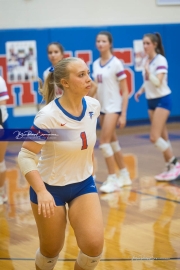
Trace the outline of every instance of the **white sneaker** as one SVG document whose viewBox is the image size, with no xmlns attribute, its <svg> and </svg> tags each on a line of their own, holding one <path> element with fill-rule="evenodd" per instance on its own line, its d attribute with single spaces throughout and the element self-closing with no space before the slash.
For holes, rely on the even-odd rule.
<svg viewBox="0 0 180 270">
<path fill-rule="evenodd" d="M 8 198 L 5 193 L 3 196 L 3 201 L 5 204 L 8 200 Z"/>
<path fill-rule="evenodd" d="M 6 203 L 8 199 L 5 193 L 4 187 L 2 187 L 0 191 L 0 205 L 2 205 L 5 201 Z"/>
<path fill-rule="evenodd" d="M 6 195 L 2 195 L 4 196 L 0 195 L 0 205 L 2 205 L 6 202 L 7 202 L 8 199 Z"/>
<path fill-rule="evenodd" d="M 113 175 L 109 175 L 107 178 L 107 179 L 102 185 L 99 189 L 100 191 L 105 193 L 109 193 L 120 190 L 120 188 L 118 184 L 118 179 L 117 177 Z"/>
<path fill-rule="evenodd" d="M 4 197 L 0 196 L 0 205 L 3 205 L 4 201 L 3 202 L 3 198 Z"/>
<path fill-rule="evenodd" d="M 168 165 L 167 164 L 163 172 L 157 175 L 155 175 L 155 179 L 159 181 L 164 181 L 164 179 L 167 173 L 168 169 Z"/>
<path fill-rule="evenodd" d="M 118 178 L 118 183 L 119 187 L 127 186 L 132 185 L 132 182 L 129 176 L 129 174 L 123 174 L 125 175 L 120 175 Z"/>
<path fill-rule="evenodd" d="M 178 178 L 179 175 L 180 177 L 180 165 L 177 161 L 176 165 L 172 164 L 168 164 L 166 170 L 162 173 L 158 175 L 155 176 L 155 179 L 159 181 L 170 181 L 174 180 Z"/>
<path fill-rule="evenodd" d="M 180 163 L 178 161 L 175 166 L 180 169 Z"/>
</svg>

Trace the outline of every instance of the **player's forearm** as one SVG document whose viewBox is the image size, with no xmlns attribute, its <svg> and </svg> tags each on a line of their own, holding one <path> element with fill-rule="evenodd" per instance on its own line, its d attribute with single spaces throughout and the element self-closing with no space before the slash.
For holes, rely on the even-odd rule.
<svg viewBox="0 0 180 270">
<path fill-rule="evenodd" d="M 36 157 L 37 154 L 23 147 L 22 146 L 20 153 L 19 151 L 18 159 L 18 163 L 21 171 L 30 185 L 35 190 L 33 191 L 37 192 L 41 191 L 45 189 L 45 184 L 44 184 L 37 168 Z M 37 144 L 37 146 L 39 149 L 37 151 L 42 148 L 41 146 L 34 142 L 26 142 L 22 145 L 26 144 L 30 146 L 31 146 L 32 150 Z"/>
<path fill-rule="evenodd" d="M 128 97 L 129 93 L 126 79 L 122 79 L 124 80 L 120 81 L 120 86 L 122 93 L 122 107 L 121 114 L 126 116 L 127 109 L 128 105 Z"/>
<path fill-rule="evenodd" d="M 127 91 L 123 93 L 122 96 L 122 106 L 121 115 L 122 115 L 126 116 L 128 105 L 128 91 Z"/>
<path fill-rule="evenodd" d="M 145 91 L 144 84 L 144 82 L 139 90 L 140 94 L 143 94 Z"/>
<path fill-rule="evenodd" d="M 25 176 L 26 179 L 35 192 L 37 193 L 41 191 L 46 190 L 46 188 L 44 182 L 43 182 L 41 177 L 39 173 L 40 172 L 33 170 L 35 171 L 28 172 Z"/>
</svg>

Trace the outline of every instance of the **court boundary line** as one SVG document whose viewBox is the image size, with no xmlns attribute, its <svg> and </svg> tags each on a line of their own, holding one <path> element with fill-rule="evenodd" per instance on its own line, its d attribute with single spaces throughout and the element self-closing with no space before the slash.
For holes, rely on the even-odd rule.
<svg viewBox="0 0 180 270">
<path fill-rule="evenodd" d="M 179 204 L 180 204 L 180 201 L 174 200 L 173 200 L 159 196 L 154 195 L 146 193 L 140 191 L 132 190 L 134 189 L 130 190 L 132 192 L 144 195 L 149 196 L 154 198 L 163 200 L 173 202 Z"/>
<path fill-rule="evenodd" d="M 180 260 L 180 257 L 164 258 L 145 257 L 135 257 L 131 258 L 120 258 L 122 259 L 116 258 L 102 259 L 99 261 L 112 261 L 116 262 L 117 260 L 117 262 L 122 261 L 165 261 Z M 0 261 L 4 260 L 7 261 L 33 261 L 36 259 L 32 258 L 0 258 Z M 58 261 L 70 261 L 74 262 L 77 260 L 75 259 L 58 259 Z"/>
<path fill-rule="evenodd" d="M 180 201 L 174 200 L 173 200 L 159 196 L 158 196 L 151 194 L 146 193 L 136 190 L 132 189 L 129 191 L 136 193 L 152 197 L 158 199 L 164 200 L 177 203 L 180 204 Z M 103 182 L 97 181 L 94 182 L 98 184 L 103 184 Z"/>
</svg>

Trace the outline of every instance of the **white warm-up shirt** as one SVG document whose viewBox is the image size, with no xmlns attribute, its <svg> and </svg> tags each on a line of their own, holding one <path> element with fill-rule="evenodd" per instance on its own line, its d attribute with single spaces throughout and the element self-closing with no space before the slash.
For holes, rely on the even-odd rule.
<svg viewBox="0 0 180 270">
<path fill-rule="evenodd" d="M 168 65 L 166 58 L 160 54 L 157 54 L 154 59 L 150 62 L 149 67 L 149 72 L 155 75 L 162 73 L 165 73 L 162 84 L 161 83 L 160 87 L 156 87 L 145 75 L 145 70 L 143 70 L 142 74 L 143 76 L 144 84 L 143 86 L 145 90 L 145 94 L 147 99 L 152 99 L 165 96 L 171 93 L 171 91 L 167 83 Z M 146 57 L 143 61 L 143 64 L 144 66 L 147 60 L 147 59 Z"/>
<path fill-rule="evenodd" d="M 34 123 L 31 129 L 33 133 L 38 135 L 40 139 L 38 141 L 34 138 L 33 140 L 44 145 L 41 151 L 41 156 L 38 165 L 38 169 L 43 181 L 50 185 L 64 186 L 68 184 L 80 182 L 88 178 L 93 173 L 92 155 L 94 146 L 96 141 L 96 129 L 97 119 L 100 113 L 100 105 L 97 99 L 86 96 L 82 100 L 83 110 L 80 116 L 76 117 L 68 113 L 60 104 L 58 98 L 52 101 L 38 112 L 35 118 Z"/>
<path fill-rule="evenodd" d="M 103 67 L 100 63 L 100 58 L 96 60 L 93 64 L 93 76 L 94 80 L 98 83 L 97 98 L 101 105 L 101 112 L 106 113 L 111 113 L 120 112 L 121 110 L 122 98 L 120 94 L 120 92 L 119 81 L 126 78 L 128 76 L 126 76 L 122 62 L 121 62 L 117 57 L 113 56 L 112 57 Z"/>
</svg>

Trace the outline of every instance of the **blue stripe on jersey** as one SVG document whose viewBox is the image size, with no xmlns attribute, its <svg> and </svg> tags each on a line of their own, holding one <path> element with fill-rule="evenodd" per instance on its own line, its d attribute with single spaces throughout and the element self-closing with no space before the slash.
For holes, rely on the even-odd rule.
<svg viewBox="0 0 180 270">
<path fill-rule="evenodd" d="M 33 134 L 37 134 L 40 138 L 42 140 L 47 140 L 48 136 L 50 133 L 45 130 L 43 130 L 39 128 L 34 124 L 33 124 L 31 128 L 31 132 L 32 130 Z"/>
<path fill-rule="evenodd" d="M 167 67 L 165 66 L 158 66 L 156 69 L 156 70 L 163 69 L 167 70 Z"/>
<path fill-rule="evenodd" d="M 6 91 L 0 93 L 0 97 L 7 96 L 8 96 L 8 92 Z"/>
<path fill-rule="evenodd" d="M 55 98 L 55 102 L 56 104 L 63 113 L 70 118 L 78 121 L 81 121 L 85 114 L 87 107 L 86 101 L 83 97 L 82 101 L 83 109 L 81 115 L 79 117 L 75 116 L 72 115 L 65 110 L 61 105 L 58 100 L 60 98 L 57 98 L 56 100 Z"/>
<path fill-rule="evenodd" d="M 117 73 L 116 76 L 119 77 L 125 74 L 125 72 L 123 71 L 121 71 Z"/>
<path fill-rule="evenodd" d="M 109 65 L 109 63 L 114 57 L 113 55 L 108 62 L 104 65 L 101 65 L 100 61 L 99 59 L 99 64 L 101 68 L 105 67 L 108 63 Z"/>
</svg>

